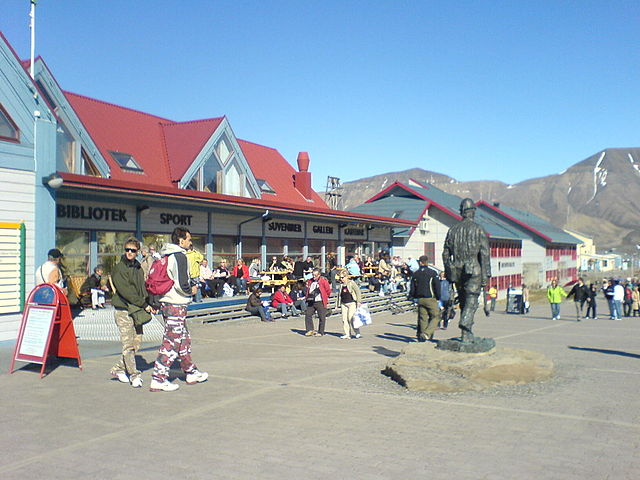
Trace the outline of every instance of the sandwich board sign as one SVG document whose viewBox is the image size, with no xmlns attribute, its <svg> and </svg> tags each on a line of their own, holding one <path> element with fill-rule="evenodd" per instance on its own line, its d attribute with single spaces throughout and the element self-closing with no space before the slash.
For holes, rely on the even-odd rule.
<svg viewBox="0 0 640 480">
<path fill-rule="evenodd" d="M 46 283 L 36 286 L 30 293 L 25 306 L 15 347 L 10 366 L 10 373 L 14 373 L 14 366 L 16 361 L 41 364 L 40 378 L 43 378 L 48 356 L 54 356 L 77 359 L 78 367 L 82 370 L 80 355 L 72 319 L 69 303 L 63 291 L 55 285 Z"/>
</svg>

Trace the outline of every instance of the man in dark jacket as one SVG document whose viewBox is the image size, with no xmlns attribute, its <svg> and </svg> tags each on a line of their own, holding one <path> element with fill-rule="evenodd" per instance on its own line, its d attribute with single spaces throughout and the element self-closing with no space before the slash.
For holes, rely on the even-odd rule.
<svg viewBox="0 0 640 480">
<path fill-rule="evenodd" d="M 583 315 L 583 311 L 584 305 L 588 298 L 590 297 L 589 292 L 589 288 L 585 284 L 582 277 L 579 277 L 578 282 L 574 284 L 571 290 L 567 296 L 567 298 L 573 296 L 574 303 L 576 311 L 576 320 L 580 322 Z"/>
<path fill-rule="evenodd" d="M 436 270 L 428 266 L 429 259 L 428 256 L 424 255 L 419 258 L 420 269 L 413 274 L 410 284 L 409 296 L 416 299 L 418 303 L 418 311 L 417 338 L 419 342 L 424 342 L 428 340 L 432 340 L 435 331 L 441 319 L 441 314 L 438 302 L 440 298 L 440 283 Z"/>
<path fill-rule="evenodd" d="M 124 383 L 130 383 L 132 387 L 139 389 L 142 385 L 141 372 L 136 368 L 135 353 L 140 346 L 142 334 L 142 323 L 150 319 L 152 308 L 147 302 L 147 293 L 144 281 L 144 275 L 140 264 L 136 259 L 141 244 L 136 238 L 130 237 L 124 245 L 124 254 L 112 273 L 112 281 L 115 291 L 112 299 L 112 303 L 115 309 L 115 322 L 119 329 L 122 343 L 122 354 L 118 361 L 111 369 L 112 376 Z"/>
</svg>

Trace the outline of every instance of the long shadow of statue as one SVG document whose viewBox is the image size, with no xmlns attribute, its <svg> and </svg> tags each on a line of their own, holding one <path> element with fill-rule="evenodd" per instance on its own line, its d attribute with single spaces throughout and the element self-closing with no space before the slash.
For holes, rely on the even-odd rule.
<svg viewBox="0 0 640 480">
<path fill-rule="evenodd" d="M 586 347 L 568 346 L 569 349 L 585 351 L 594 352 L 612 355 L 616 355 L 633 358 L 640 358 L 640 354 L 636 354 L 617 350 L 603 349 Z"/>
</svg>

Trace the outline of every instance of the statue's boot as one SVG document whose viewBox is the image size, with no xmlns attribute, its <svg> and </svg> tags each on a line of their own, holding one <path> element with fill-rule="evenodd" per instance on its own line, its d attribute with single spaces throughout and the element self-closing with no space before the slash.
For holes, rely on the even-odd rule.
<svg viewBox="0 0 640 480">
<path fill-rule="evenodd" d="M 461 339 L 462 343 L 473 343 L 475 339 L 475 338 L 472 332 L 467 330 L 463 328 L 462 331 L 461 335 Z"/>
</svg>

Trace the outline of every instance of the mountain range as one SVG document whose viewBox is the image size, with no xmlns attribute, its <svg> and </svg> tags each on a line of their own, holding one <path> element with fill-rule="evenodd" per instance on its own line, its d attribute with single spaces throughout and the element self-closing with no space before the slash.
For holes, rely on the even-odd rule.
<svg viewBox="0 0 640 480">
<path fill-rule="evenodd" d="M 461 182 L 450 176 L 418 168 L 397 172 L 386 173 L 344 183 L 340 208 L 348 210 L 362 203 L 395 181 L 406 183 L 411 179 L 430 183 L 447 192 L 463 197 L 499 203 L 530 212 L 549 221 L 554 225 L 593 237 L 599 251 L 614 250 L 621 253 L 640 253 L 637 246 L 640 242 L 640 148 L 610 148 L 599 152 L 573 165 L 561 173 L 527 180 L 511 185 L 495 180 Z"/>
</svg>

